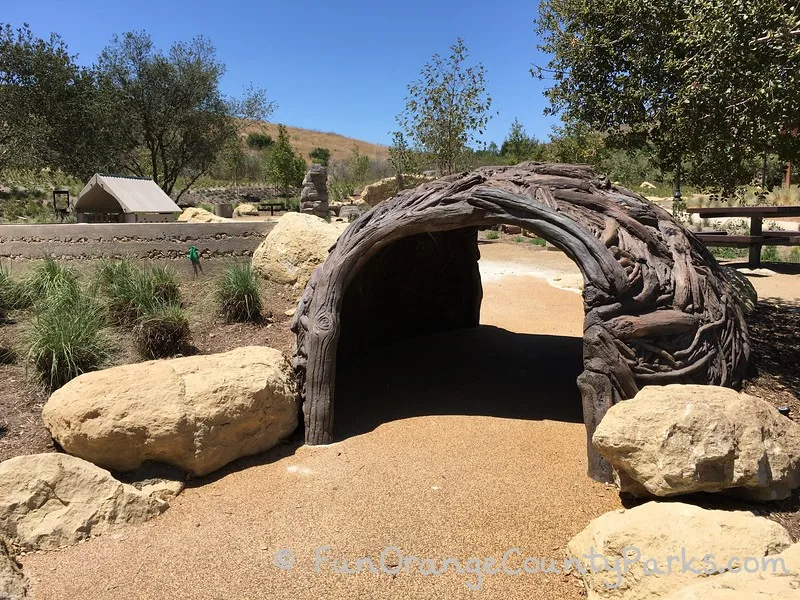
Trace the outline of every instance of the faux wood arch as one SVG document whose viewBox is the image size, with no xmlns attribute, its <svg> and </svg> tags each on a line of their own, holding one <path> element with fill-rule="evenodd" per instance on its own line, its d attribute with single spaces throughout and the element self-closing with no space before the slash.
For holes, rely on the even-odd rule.
<svg viewBox="0 0 800 600">
<path fill-rule="evenodd" d="M 502 223 L 522 226 L 556 245 L 578 265 L 584 277 L 584 372 L 578 377 L 588 438 L 611 405 L 634 396 L 645 384 L 694 383 L 739 387 L 749 358 L 749 342 L 744 317 L 728 276 L 704 246 L 668 213 L 637 194 L 615 186 L 585 167 L 559 164 L 526 163 L 513 167 L 482 168 L 471 173 L 442 178 L 382 202 L 349 226 L 312 277 L 300 301 L 292 327 L 298 338 L 294 363 L 305 420 L 306 443 L 332 443 L 336 361 L 399 338 L 455 328 L 477 326 L 482 293 L 478 268 L 477 227 Z M 589 474 L 597 479 L 610 480 L 610 468 L 589 444 Z M 423 295 L 431 302 L 416 302 Z"/>
</svg>

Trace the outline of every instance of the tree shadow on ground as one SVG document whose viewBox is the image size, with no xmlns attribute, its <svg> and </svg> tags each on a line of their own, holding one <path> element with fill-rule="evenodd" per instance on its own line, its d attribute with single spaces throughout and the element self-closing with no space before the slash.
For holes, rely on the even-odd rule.
<svg viewBox="0 0 800 600">
<path fill-rule="evenodd" d="M 399 419 L 431 415 L 477 415 L 518 419 L 540 420 L 544 419 L 583 423 L 581 399 L 575 380 L 582 371 L 583 338 L 513 333 L 493 326 L 481 326 L 476 328 L 405 340 L 373 351 L 368 355 L 338 368 L 334 406 L 334 439 L 338 440 L 371 431 L 383 423 Z"/>
<path fill-rule="evenodd" d="M 764 399 L 777 406 L 788 406 L 791 410 L 791 416 L 796 421 L 800 419 L 800 370 L 797 366 L 800 362 L 800 302 L 783 300 L 775 298 L 760 299 L 755 310 L 746 318 L 751 342 L 751 361 L 743 391 Z"/>
</svg>

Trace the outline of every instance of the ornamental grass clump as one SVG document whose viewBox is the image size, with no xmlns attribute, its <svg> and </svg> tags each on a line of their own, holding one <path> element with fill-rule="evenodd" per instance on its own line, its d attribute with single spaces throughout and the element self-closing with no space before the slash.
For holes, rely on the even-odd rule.
<svg viewBox="0 0 800 600">
<path fill-rule="evenodd" d="M 140 267 L 125 259 L 101 262 L 95 273 L 94 280 L 95 288 L 105 297 L 110 320 L 115 324 L 133 326 L 137 324 L 140 318 L 165 305 L 173 305 L 180 306 L 181 302 L 180 288 L 176 276 L 172 270 L 164 266 Z"/>
<path fill-rule="evenodd" d="M 27 286 L 31 301 L 36 301 L 47 297 L 52 292 L 56 291 L 62 293 L 72 285 L 77 286 L 77 276 L 75 272 L 54 260 L 53 258 L 46 256 L 34 269 L 27 282 Z"/>
<path fill-rule="evenodd" d="M 108 359 L 110 352 L 110 343 L 104 332 L 106 322 L 103 307 L 89 294 L 82 289 L 75 277 L 56 275 L 42 285 L 34 305 L 33 319 L 26 333 L 28 361 L 36 370 L 44 382 L 52 391 L 81 374 L 98 368 Z M 60 273 L 49 265 L 47 270 L 50 275 Z"/>
<path fill-rule="evenodd" d="M 191 339 L 188 318 L 185 311 L 179 306 L 172 304 L 161 304 L 150 309 L 139 317 L 133 331 L 134 342 L 139 353 L 144 357 L 150 359 L 166 358 L 180 354 L 185 354 L 190 347 Z"/>
<path fill-rule="evenodd" d="M 263 316 L 259 281 L 250 263 L 233 263 L 228 266 L 223 274 L 218 280 L 216 285 L 215 296 L 219 310 L 229 322 L 260 321 Z"/>
<path fill-rule="evenodd" d="M 30 305 L 32 300 L 28 285 L 24 282 L 16 281 L 12 276 L 7 266 L 0 263 L 0 324 L 6 320 L 8 312 L 26 308 Z"/>
<path fill-rule="evenodd" d="M 168 357 L 184 353 L 189 348 L 191 339 L 187 315 L 181 306 L 181 295 L 176 273 L 167 266 L 139 266 L 127 260 L 102 261 L 95 273 L 94 286 L 106 298 L 106 306 L 110 321 L 119 326 L 132 328 L 133 338 L 137 351 L 145 358 L 151 359 Z"/>
</svg>

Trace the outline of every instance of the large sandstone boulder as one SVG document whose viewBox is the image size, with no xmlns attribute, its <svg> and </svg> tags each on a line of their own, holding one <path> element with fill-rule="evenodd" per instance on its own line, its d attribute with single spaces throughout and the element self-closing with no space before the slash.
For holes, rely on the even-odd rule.
<svg viewBox="0 0 800 600">
<path fill-rule="evenodd" d="M 115 480 L 109 472 L 79 458 L 57 453 L 18 456 L 0 463 L 0 534 L 23 550 L 52 549 L 75 543 L 99 533 L 106 532 L 124 525 L 144 522 L 160 514 L 168 507 L 168 503 Z"/>
<path fill-rule="evenodd" d="M 255 205 L 248 203 L 242 203 L 237 205 L 234 211 L 237 215 L 244 216 L 258 216 L 258 209 Z"/>
<path fill-rule="evenodd" d="M 609 409 L 594 433 L 592 443 L 614 467 L 621 490 L 643 497 L 651 495 L 661 497 L 704 491 L 735 490 L 736 494 L 752 500 L 763 501 L 787 498 L 800 483 L 800 426 L 784 416 L 763 400 L 722 387 L 691 385 L 646 386 L 633 399 L 621 402 Z"/>
<path fill-rule="evenodd" d="M 299 288 L 305 287 L 313 272 L 327 257 L 329 250 L 348 225 L 341 223 L 329 223 L 318 217 L 306 214 L 290 212 L 282 216 L 253 254 L 252 261 L 253 268 L 259 275 L 275 283 L 293 285 Z"/>
<path fill-rule="evenodd" d="M 796 543 L 779 554 L 757 561 L 749 560 L 747 566 L 737 573 L 732 572 L 718 575 L 706 581 L 685 587 L 667 598 L 667 600 L 744 600 L 748 599 L 763 600 L 800 600 L 800 543 Z"/>
<path fill-rule="evenodd" d="M 28 597 L 27 593 L 28 585 L 27 581 L 14 557 L 10 553 L 3 539 L 0 539 L 0 600 L 21 600 Z"/>
<path fill-rule="evenodd" d="M 379 203 L 397 194 L 397 183 L 395 177 L 389 177 L 369 185 L 364 188 L 360 196 L 360 200 L 366 202 L 370 207 L 374 207 Z M 434 177 L 424 175 L 404 174 L 404 188 L 411 188 L 435 179 Z"/>
<path fill-rule="evenodd" d="M 778 554 L 793 543 L 789 534 L 783 527 L 773 521 L 742 511 L 707 510 L 691 505 L 675 502 L 650 502 L 635 508 L 609 512 L 595 519 L 582 531 L 570 540 L 567 547 L 568 556 L 583 567 L 572 572 L 579 573 L 587 589 L 589 600 L 612 598 L 616 600 L 638 600 L 664 598 L 682 587 L 719 576 L 704 571 L 713 567 L 742 566 L 746 557 L 761 557 Z"/>
<path fill-rule="evenodd" d="M 205 475 L 238 458 L 266 451 L 293 432 L 298 423 L 294 379 L 289 363 L 279 351 L 265 347 L 244 347 L 226 353 L 131 364 L 85 374 L 71 381 L 52 395 L 43 409 L 44 424 L 65 451 L 109 469 L 124 471 L 135 469 L 148 460 L 175 465 L 197 475 Z"/>
<path fill-rule="evenodd" d="M 226 222 L 231 220 L 216 215 L 204 209 L 197 207 L 190 207 L 185 209 L 177 219 L 180 222 L 206 223 L 219 222 Z"/>
</svg>

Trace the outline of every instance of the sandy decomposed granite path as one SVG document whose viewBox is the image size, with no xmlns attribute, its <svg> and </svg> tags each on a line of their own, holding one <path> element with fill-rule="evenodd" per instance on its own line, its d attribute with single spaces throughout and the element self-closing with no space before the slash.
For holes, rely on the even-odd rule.
<svg viewBox="0 0 800 600">
<path fill-rule="evenodd" d="M 468 587 L 478 577 L 451 569 L 442 576 L 422 575 L 415 566 L 394 576 L 384 573 L 334 574 L 331 560 L 347 558 L 351 569 L 359 557 L 369 557 L 379 567 L 381 551 L 393 545 L 406 555 L 433 559 L 439 569 L 443 559 L 501 558 L 510 548 L 518 548 L 521 556 L 562 559 L 564 544 L 598 514 L 621 507 L 615 490 L 586 477 L 586 439 L 574 377 L 580 367 L 582 304 L 580 295 L 552 287 L 539 277 L 513 276 L 486 282 L 483 319 L 490 326 L 465 334 L 448 334 L 421 346 L 399 348 L 361 366 L 378 383 L 342 383 L 341 397 L 364 397 L 336 415 L 356 429 L 342 441 L 327 447 L 284 446 L 187 489 L 161 518 L 61 551 L 24 557 L 24 567 L 36 599 L 195 599 L 248 598 L 547 599 L 579 599 L 582 591 L 574 577 L 555 574 L 485 575 L 477 592 Z M 283 570 L 274 565 L 277 551 L 289 547 L 296 557 L 293 569 Z M 376 411 L 383 416 L 355 425 L 361 415 Z M 328 558 L 317 573 L 314 560 L 317 550 Z M 459 372 L 465 377 L 457 386 L 446 383 Z M 519 567 L 521 562 L 512 551 L 509 567 Z M 396 563 L 396 552 L 386 554 L 387 566 Z M 555 372 L 562 362 L 568 375 L 559 377 Z M 514 336 L 501 328 L 529 335 Z M 464 405 L 463 415 L 452 409 Z"/>
</svg>

